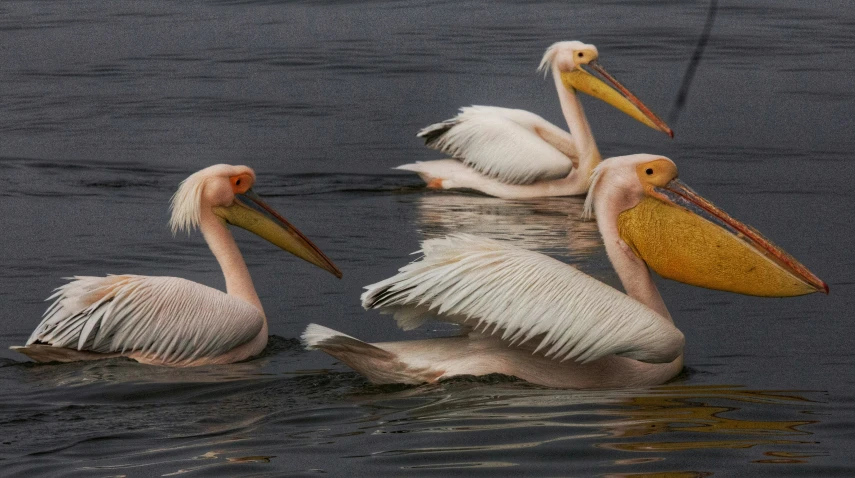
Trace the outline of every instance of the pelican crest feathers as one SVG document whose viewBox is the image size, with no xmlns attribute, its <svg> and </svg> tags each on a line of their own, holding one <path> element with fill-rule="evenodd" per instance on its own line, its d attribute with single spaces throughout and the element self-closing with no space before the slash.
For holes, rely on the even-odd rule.
<svg viewBox="0 0 855 478">
<path fill-rule="evenodd" d="M 584 44 L 578 41 L 561 41 L 552 44 L 547 48 L 537 69 L 537 72 L 542 72 L 545 78 L 549 73 L 559 53 L 562 48 L 575 48 L 584 46 Z"/>
<path fill-rule="evenodd" d="M 188 235 L 199 227 L 201 220 L 202 195 L 206 181 L 211 177 L 228 176 L 245 172 L 255 177 L 255 172 L 245 166 L 236 166 L 225 164 L 217 164 L 201 170 L 191 175 L 181 182 L 177 191 L 173 194 L 170 204 L 171 217 L 169 223 L 173 235 L 186 230 Z"/>
<path fill-rule="evenodd" d="M 588 192 L 584 204 L 582 219 L 589 220 L 594 218 L 594 197 L 596 192 L 596 188 L 603 174 L 607 167 L 607 162 L 601 162 L 591 173 L 588 182 Z"/>
<path fill-rule="evenodd" d="M 186 230 L 188 235 L 199 227 L 201 219 L 201 203 L 205 180 L 208 175 L 204 174 L 209 168 L 206 168 L 191 175 L 181 182 L 178 189 L 171 198 L 170 207 L 171 216 L 169 223 L 173 236 L 182 231 Z"/>
</svg>

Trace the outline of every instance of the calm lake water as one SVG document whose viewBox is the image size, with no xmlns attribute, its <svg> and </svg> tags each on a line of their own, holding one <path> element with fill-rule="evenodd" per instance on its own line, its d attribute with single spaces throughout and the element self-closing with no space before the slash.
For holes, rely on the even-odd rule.
<svg viewBox="0 0 855 478">
<path fill-rule="evenodd" d="M 515 201 L 425 191 L 416 177 L 389 169 L 401 163 L 439 158 L 414 136 L 419 127 L 453 116 L 460 105 L 481 104 L 525 108 L 563 125 L 552 82 L 534 72 L 543 52 L 553 41 L 577 39 L 598 45 L 603 64 L 660 115 L 667 118 L 707 16 L 708 2 L 422 2 L 265 1 L 129 2 L 7 0 L 0 4 L 0 219 L 0 473 L 4 476 L 250 476 L 375 474 L 625 476 L 851 476 L 855 471 L 855 298 L 853 202 L 855 130 L 855 9 L 850 2 L 723 1 L 672 140 L 595 101 L 583 100 L 604 157 L 645 151 L 675 159 L 684 181 L 735 216 L 760 229 L 828 282 L 832 294 L 768 300 L 704 290 L 660 279 L 657 284 L 687 342 L 685 374 L 665 386 L 589 393 L 546 389 L 499 376 L 414 387 L 376 387 L 322 353 L 304 351 L 296 339 L 308 322 L 317 322 L 373 342 L 450 334 L 449 326 L 435 325 L 406 335 L 387 317 L 360 309 L 361 287 L 386 277 L 411 260 L 422 239 L 464 231 L 509 240 L 555 256 L 617 286 L 594 224 L 579 220 L 582 198 Z M 258 172 L 257 191 L 316 242 L 345 272 L 341 282 L 241 230 L 236 233 L 269 317 L 272 339 L 263 356 L 243 364 L 182 370 L 144 366 L 128 360 L 37 366 L 5 348 L 24 343 L 46 306 L 44 300 L 67 276 L 127 273 L 180 276 L 222 288 L 223 277 L 199 234 L 172 238 L 166 226 L 168 201 L 180 180 L 199 168 L 220 162 L 248 164 Z"/>
</svg>

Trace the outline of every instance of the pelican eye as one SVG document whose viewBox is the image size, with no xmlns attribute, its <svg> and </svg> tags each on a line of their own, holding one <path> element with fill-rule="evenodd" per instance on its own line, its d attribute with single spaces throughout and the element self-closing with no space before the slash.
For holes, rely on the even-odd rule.
<svg viewBox="0 0 855 478">
<path fill-rule="evenodd" d="M 653 169 L 651 168 L 647 168 L 645 172 L 648 175 L 652 175 L 653 173 Z"/>
<path fill-rule="evenodd" d="M 248 174 L 242 174 L 229 178 L 234 194 L 244 194 L 252 186 L 253 182 L 253 178 Z"/>
<path fill-rule="evenodd" d="M 584 54 L 583 52 L 579 52 L 578 51 L 577 56 L 581 58 L 582 56 L 583 58 Z"/>
</svg>

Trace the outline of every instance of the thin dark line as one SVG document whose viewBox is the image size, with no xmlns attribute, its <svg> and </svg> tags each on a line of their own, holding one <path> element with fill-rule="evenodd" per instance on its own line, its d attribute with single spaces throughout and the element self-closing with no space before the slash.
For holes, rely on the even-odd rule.
<svg viewBox="0 0 855 478">
<path fill-rule="evenodd" d="M 717 10 L 718 5 L 718 0 L 711 0 L 705 25 L 690 62 L 686 71 L 673 108 L 669 117 L 669 124 L 676 123 L 680 113 L 685 104 L 689 89 L 711 32 Z"/>
</svg>

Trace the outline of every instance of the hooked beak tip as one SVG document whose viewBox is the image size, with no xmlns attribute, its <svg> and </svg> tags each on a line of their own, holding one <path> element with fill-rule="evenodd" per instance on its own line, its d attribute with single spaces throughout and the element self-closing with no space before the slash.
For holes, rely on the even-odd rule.
<svg viewBox="0 0 855 478">
<path fill-rule="evenodd" d="M 666 132 L 671 139 L 675 138 L 674 137 L 674 132 L 669 127 L 666 131 Z"/>
<path fill-rule="evenodd" d="M 823 288 L 823 292 L 827 295 L 829 295 L 829 287 L 826 282 L 822 282 Z"/>
</svg>

